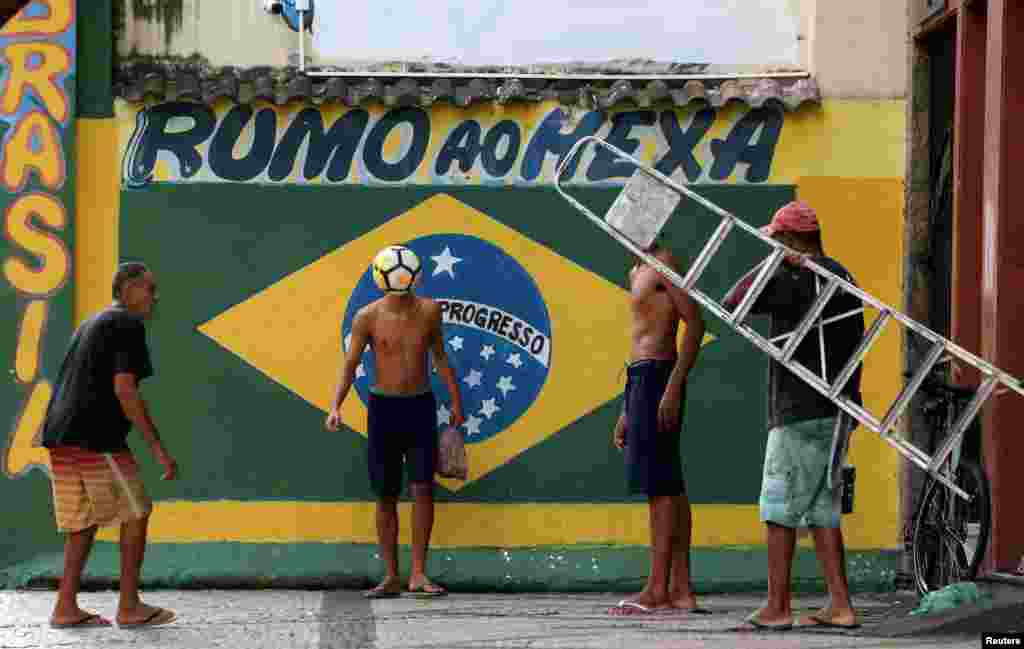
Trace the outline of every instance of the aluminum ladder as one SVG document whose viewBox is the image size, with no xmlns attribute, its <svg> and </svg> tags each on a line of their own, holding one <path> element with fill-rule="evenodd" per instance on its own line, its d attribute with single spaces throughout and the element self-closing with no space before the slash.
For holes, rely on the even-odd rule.
<svg viewBox="0 0 1024 649">
<path fill-rule="evenodd" d="M 582 137 L 564 156 L 555 173 L 556 190 L 591 221 L 773 359 L 783 365 L 864 426 L 876 432 L 903 455 L 966 500 L 971 498 L 940 468 L 959 443 L 973 419 L 992 395 L 1009 391 L 1024 395 L 1024 387 L 1019 379 L 985 361 L 812 261 L 806 261 L 803 266 L 815 273 L 819 286 L 818 294 L 802 321 L 793 331 L 768 340 L 744 322 L 756 300 L 788 254 L 797 254 L 731 213 L 596 136 Z M 955 359 L 978 369 L 984 378 L 937 453 L 933 457 L 896 434 L 897 423 L 934 366 Z M 891 320 L 921 336 L 930 346 L 921 363 L 880 419 L 842 394 L 842 390 Z M 830 384 L 823 361 L 820 376 L 792 359 L 799 345 L 816 327 L 821 336 L 824 326 L 846 317 L 863 316 L 864 307 L 826 319 L 820 317 L 828 302 L 839 290 L 852 294 L 879 312 L 852 356 Z M 730 233 L 737 228 L 772 248 L 742 300 L 730 311 L 695 286 Z M 564 171 L 590 142 L 607 150 L 619 159 L 631 162 L 637 169 L 602 219 L 567 193 L 561 182 Z M 721 217 L 721 221 L 683 277 L 645 251 L 666 224 L 674 209 L 685 196 Z"/>
</svg>

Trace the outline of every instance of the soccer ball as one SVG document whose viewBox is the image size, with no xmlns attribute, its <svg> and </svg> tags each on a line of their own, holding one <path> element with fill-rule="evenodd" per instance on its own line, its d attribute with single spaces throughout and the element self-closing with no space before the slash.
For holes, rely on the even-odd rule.
<svg viewBox="0 0 1024 649">
<path fill-rule="evenodd" d="M 403 246 L 394 245 L 383 249 L 377 254 L 372 263 L 371 270 L 374 281 L 378 288 L 386 293 L 404 293 L 410 291 L 414 285 L 421 269 L 420 261 L 415 253 L 410 249 Z"/>
</svg>

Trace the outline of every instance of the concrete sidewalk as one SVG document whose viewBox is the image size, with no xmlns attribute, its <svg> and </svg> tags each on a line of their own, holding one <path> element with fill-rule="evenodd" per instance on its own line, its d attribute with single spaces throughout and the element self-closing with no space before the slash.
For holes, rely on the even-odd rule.
<svg viewBox="0 0 1024 649">
<path fill-rule="evenodd" d="M 981 630 L 962 624 L 955 634 L 939 634 L 918 628 L 914 637 L 895 637 L 918 600 L 912 593 L 868 594 L 856 598 L 864 626 L 854 631 L 798 630 L 787 632 L 754 632 L 741 630 L 744 617 L 763 602 L 763 594 L 706 595 L 700 603 L 712 611 L 711 615 L 663 614 L 641 617 L 618 618 L 607 615 L 607 608 L 621 599 L 621 595 L 551 595 L 455 594 L 435 600 L 398 599 L 369 602 L 356 591 L 272 591 L 155 591 L 146 594 L 148 603 L 176 610 L 179 618 L 169 626 L 142 630 L 96 629 L 71 631 L 50 629 L 46 623 L 55 595 L 52 591 L 0 591 L 0 644 L 1 648 L 56 647 L 96 648 L 155 647 L 178 649 L 225 647 L 232 649 L 293 649 L 408 648 L 468 649 L 485 647 L 585 649 L 662 649 L 691 647 L 796 648 L 823 649 L 845 647 L 872 648 L 979 647 Z M 115 611 L 117 593 L 108 591 L 82 594 L 82 606 L 110 617 Z M 802 596 L 795 603 L 803 614 L 822 606 L 822 596 Z"/>
</svg>

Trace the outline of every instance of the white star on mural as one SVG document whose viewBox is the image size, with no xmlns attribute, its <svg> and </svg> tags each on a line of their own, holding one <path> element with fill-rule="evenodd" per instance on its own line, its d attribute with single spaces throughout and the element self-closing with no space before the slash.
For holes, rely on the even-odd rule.
<svg viewBox="0 0 1024 649">
<path fill-rule="evenodd" d="M 501 411 L 500 407 L 496 405 L 496 398 L 492 398 L 483 401 L 482 406 L 479 412 L 490 420 L 496 412 Z"/>
<path fill-rule="evenodd" d="M 485 359 L 485 360 L 489 361 L 491 356 L 493 356 L 496 352 L 493 346 L 487 345 L 483 347 L 479 355 Z"/>
<path fill-rule="evenodd" d="M 508 364 L 513 366 L 518 370 L 523 364 L 520 354 L 516 353 L 517 354 L 511 354 L 507 359 Z"/>
<path fill-rule="evenodd" d="M 464 339 L 460 336 L 456 336 L 450 340 L 451 347 L 457 351 L 462 351 L 464 343 Z"/>
<path fill-rule="evenodd" d="M 441 404 L 437 411 L 437 422 L 438 426 L 450 424 L 452 412 L 443 404 Z"/>
<path fill-rule="evenodd" d="M 366 372 L 363 364 L 361 362 L 356 369 L 356 378 L 362 378 L 366 376 Z"/>
<path fill-rule="evenodd" d="M 512 382 L 512 376 L 502 376 L 497 385 L 497 389 L 502 392 L 503 398 L 507 398 L 508 392 L 516 390 L 516 386 Z"/>
<path fill-rule="evenodd" d="M 455 264 L 461 262 L 462 258 L 455 257 L 451 252 L 449 247 L 446 246 L 441 254 L 430 257 L 436 264 L 432 276 L 436 276 L 442 273 L 446 272 L 453 278 L 455 277 L 454 268 Z"/>
<path fill-rule="evenodd" d="M 469 435 L 480 435 L 480 426 L 484 420 L 471 414 L 469 417 L 463 425 L 465 426 Z"/>
<path fill-rule="evenodd" d="M 482 382 L 482 373 L 475 369 L 471 369 L 469 375 L 463 379 L 471 388 L 480 386 Z"/>
</svg>

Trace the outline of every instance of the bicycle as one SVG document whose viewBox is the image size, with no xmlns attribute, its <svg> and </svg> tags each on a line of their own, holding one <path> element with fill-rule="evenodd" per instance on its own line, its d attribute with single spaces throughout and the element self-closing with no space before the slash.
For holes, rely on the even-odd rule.
<svg viewBox="0 0 1024 649">
<path fill-rule="evenodd" d="M 912 536 L 910 542 L 914 583 L 919 594 L 923 595 L 953 583 L 974 580 L 985 554 L 991 529 L 991 501 L 989 481 L 979 463 L 962 455 L 965 440 L 980 442 L 980 421 L 976 418 L 939 470 L 954 476 L 954 483 L 971 497 L 969 501 L 963 499 L 929 474 L 912 521 Z M 928 378 L 920 390 L 926 398 L 922 410 L 932 430 L 942 434 L 942 440 L 948 436 L 957 418 L 974 395 L 974 390 L 949 385 L 937 378 Z"/>
</svg>

